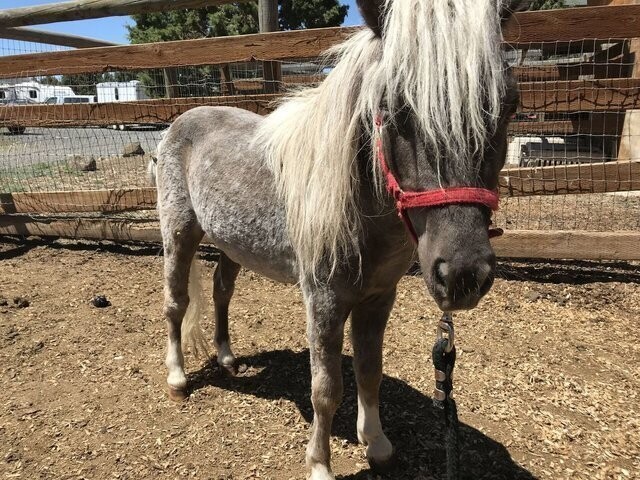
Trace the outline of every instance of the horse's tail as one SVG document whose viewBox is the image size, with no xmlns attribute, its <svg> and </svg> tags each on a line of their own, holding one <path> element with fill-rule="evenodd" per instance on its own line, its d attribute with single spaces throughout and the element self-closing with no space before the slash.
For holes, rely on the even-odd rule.
<svg viewBox="0 0 640 480">
<path fill-rule="evenodd" d="M 149 182 L 151 186 L 156 187 L 157 185 L 156 179 L 157 177 L 157 158 L 153 157 L 149 162 L 148 164 L 147 171 L 147 177 Z"/>
<path fill-rule="evenodd" d="M 157 185 L 157 166 L 158 158 L 161 154 L 164 142 L 168 129 L 161 132 L 161 139 L 157 146 L 156 153 L 151 155 L 151 159 L 148 164 L 147 171 L 147 177 L 149 182 L 151 186 L 156 187 Z"/>
<path fill-rule="evenodd" d="M 200 280 L 201 276 L 199 263 L 194 255 L 190 269 L 188 290 L 189 300 L 189 305 L 182 322 L 181 333 L 183 347 L 190 347 L 193 353 L 197 356 L 201 353 L 208 357 L 209 351 L 206 340 L 200 325 L 200 320 L 203 309 L 203 292 Z"/>
</svg>

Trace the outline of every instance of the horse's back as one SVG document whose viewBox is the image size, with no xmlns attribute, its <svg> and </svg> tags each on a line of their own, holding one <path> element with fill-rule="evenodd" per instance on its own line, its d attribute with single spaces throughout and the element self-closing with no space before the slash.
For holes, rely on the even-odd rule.
<svg viewBox="0 0 640 480">
<path fill-rule="evenodd" d="M 168 189 L 179 190 L 184 207 L 193 212 L 203 231 L 233 260 L 249 268 L 281 281 L 297 281 L 294 257 L 286 232 L 286 221 L 284 207 L 276 194 L 272 172 L 265 166 L 262 150 L 254 141 L 254 135 L 262 121 L 262 116 L 243 110 L 230 107 L 198 107 L 187 112 L 178 118 L 167 132 L 159 149 L 159 167 L 168 181 L 159 182 L 159 197 Z"/>
</svg>

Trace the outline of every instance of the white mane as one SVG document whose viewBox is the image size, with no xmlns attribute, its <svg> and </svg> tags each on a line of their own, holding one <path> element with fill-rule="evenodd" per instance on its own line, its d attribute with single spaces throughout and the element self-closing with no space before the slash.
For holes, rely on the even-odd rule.
<svg viewBox="0 0 640 480">
<path fill-rule="evenodd" d="M 358 236 L 360 227 L 357 197 L 359 182 L 357 171 L 357 148 L 372 135 L 372 119 L 384 101 L 393 119 L 393 113 L 406 105 L 412 108 L 421 132 L 428 141 L 438 162 L 446 161 L 469 165 L 477 151 L 483 148 L 499 117 L 505 82 L 500 46 L 501 40 L 499 0 L 386 0 L 382 40 L 367 28 L 328 53 L 339 61 L 320 86 L 301 91 L 290 96 L 266 119 L 257 135 L 258 141 L 264 145 L 268 165 L 274 173 L 278 192 L 284 200 L 290 237 L 298 258 L 301 275 L 315 275 L 317 265 L 324 260 L 329 261 L 333 271 L 346 256 L 359 253 Z M 372 161 L 372 168 L 377 176 L 377 163 Z"/>
</svg>

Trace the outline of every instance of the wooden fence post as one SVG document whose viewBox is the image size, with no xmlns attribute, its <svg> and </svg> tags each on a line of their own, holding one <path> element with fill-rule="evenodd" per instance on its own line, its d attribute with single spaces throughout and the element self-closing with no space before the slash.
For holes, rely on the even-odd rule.
<svg viewBox="0 0 640 480">
<path fill-rule="evenodd" d="M 259 0 L 259 24 L 261 33 L 273 32 L 279 30 L 278 10 L 278 0 Z M 268 61 L 264 61 L 263 64 L 264 89 L 265 93 L 274 93 L 278 91 L 282 79 L 281 64 L 278 62 Z"/>
<path fill-rule="evenodd" d="M 618 153 L 618 161 L 626 161 L 640 158 L 640 110 L 627 110 L 624 116 L 624 121 L 620 138 Z M 629 43 L 629 57 L 633 62 L 631 77 L 635 79 L 640 78 L 640 38 L 632 38 Z M 611 0 L 598 2 L 590 0 L 590 4 L 605 5 L 640 5 L 640 0 Z"/>
</svg>

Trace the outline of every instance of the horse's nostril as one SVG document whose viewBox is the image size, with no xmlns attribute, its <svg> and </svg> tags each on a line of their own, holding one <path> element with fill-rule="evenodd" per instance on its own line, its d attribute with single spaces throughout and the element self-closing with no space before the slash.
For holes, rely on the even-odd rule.
<svg viewBox="0 0 640 480">
<path fill-rule="evenodd" d="M 487 281 L 490 277 L 492 271 L 492 267 L 487 263 L 481 263 L 478 268 L 476 274 L 476 283 L 479 290 L 483 289 Z"/>
<path fill-rule="evenodd" d="M 435 281 L 442 286 L 447 287 L 448 280 L 447 280 L 449 273 L 450 269 L 446 262 L 442 259 L 439 259 L 434 262 L 433 271 L 433 276 Z"/>
</svg>

